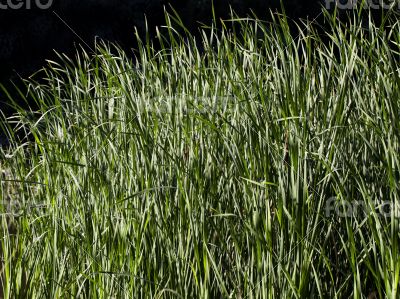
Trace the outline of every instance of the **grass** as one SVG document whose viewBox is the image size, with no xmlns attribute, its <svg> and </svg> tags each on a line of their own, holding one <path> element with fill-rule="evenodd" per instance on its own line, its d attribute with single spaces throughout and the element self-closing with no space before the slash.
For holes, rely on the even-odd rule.
<svg viewBox="0 0 400 299">
<path fill-rule="evenodd" d="M 4 122 L 3 127 L 10 134 L 11 146 L 2 150 L 0 161 L 4 172 L 1 187 L 4 214 L 1 219 L 2 286 L 4 298 L 315 298 L 399 298 L 400 261 L 398 204 L 399 200 L 400 77 L 399 68 L 400 23 L 393 18 L 390 27 L 376 26 L 370 21 L 364 28 L 356 15 L 346 25 L 325 14 L 325 34 L 314 24 L 299 25 L 301 36 L 291 35 L 286 17 L 275 15 L 272 23 L 236 18 L 204 28 L 197 39 L 187 32 L 176 15 L 166 15 L 167 28 L 159 29 L 156 48 L 152 40 L 138 38 L 139 45 L 133 60 L 116 46 L 100 42 L 93 54 L 81 49 L 74 60 L 62 55 L 26 83 L 29 91 L 24 97 L 35 100 L 37 110 L 17 108 L 18 113 Z M 370 208 L 367 213 L 348 208 L 355 200 Z M 30 138 L 18 143 L 13 128 L 26 133 Z M 383 216 L 378 204 L 390 203 L 391 209 Z M 337 209 L 327 211 L 327 202 Z M 348 216 L 340 217 L 344 208 Z"/>
</svg>

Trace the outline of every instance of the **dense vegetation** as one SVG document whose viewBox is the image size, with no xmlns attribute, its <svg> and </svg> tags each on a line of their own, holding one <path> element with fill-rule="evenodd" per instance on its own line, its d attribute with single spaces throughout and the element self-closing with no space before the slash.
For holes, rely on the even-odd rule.
<svg viewBox="0 0 400 299">
<path fill-rule="evenodd" d="M 6 0 L 0 0 L 0 82 L 4 84 L 11 77 L 15 82 L 20 76 L 26 77 L 45 64 L 45 59 L 54 59 L 54 49 L 72 56 L 75 50 L 75 45 L 83 41 L 92 47 L 96 36 L 114 42 L 127 51 L 136 47 L 134 36 L 134 25 L 143 36 L 146 30 L 146 19 L 148 23 L 147 27 L 152 35 L 154 26 L 164 24 L 164 8 L 168 9 L 171 4 L 176 8 L 184 20 L 186 26 L 194 32 L 199 22 L 211 22 L 210 11 L 213 3 L 217 17 L 227 18 L 231 7 L 241 16 L 245 16 L 251 7 L 262 18 L 267 18 L 270 9 L 274 10 L 280 9 L 282 4 L 291 18 L 307 17 L 312 18 L 321 11 L 324 1 L 278 0 L 167 0 L 72 0 L 65 1 L 53 0 L 22 0 L 14 2 L 17 6 L 21 5 L 21 9 L 2 9 L 1 6 L 8 5 Z M 13 0 L 8 0 L 12 5 Z"/>
<path fill-rule="evenodd" d="M 180 26 L 180 32 L 185 31 L 178 17 L 169 15 L 167 32 L 157 34 L 162 50 L 155 50 L 150 39 L 140 40 L 134 61 L 116 46 L 100 43 L 92 54 L 81 50 L 74 61 L 62 55 L 36 76 L 46 80 L 26 81 L 30 93 L 22 95 L 36 100 L 37 111 L 21 109 L 4 124 L 13 144 L 1 152 L 3 214 L 1 220 L 2 287 L 5 298 L 142 298 L 157 297 L 210 298 L 230 297 L 235 298 L 398 298 L 400 265 L 398 204 L 399 200 L 400 104 L 400 82 L 399 63 L 400 23 L 391 18 L 391 26 L 375 26 L 372 21 L 362 23 L 355 15 L 345 26 L 334 17 L 324 16 L 328 31 L 321 33 L 315 24 L 300 24 L 301 35 L 291 35 L 285 16 L 275 16 L 272 24 L 249 18 L 218 22 L 202 31 L 202 40 L 195 40 L 190 33 L 179 33 L 173 28 Z M 15 128 L 30 136 L 22 143 L 13 138 Z M 349 209 L 355 201 L 370 209 Z M 382 211 L 381 206 L 388 203 L 389 210 Z"/>
</svg>

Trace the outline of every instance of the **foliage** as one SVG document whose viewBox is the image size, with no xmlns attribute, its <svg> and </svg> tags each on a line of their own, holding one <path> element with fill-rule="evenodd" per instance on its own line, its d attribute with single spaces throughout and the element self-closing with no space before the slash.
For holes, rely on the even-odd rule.
<svg viewBox="0 0 400 299">
<path fill-rule="evenodd" d="M 177 15 L 167 15 L 167 31 L 158 33 L 159 51 L 150 40 L 140 41 L 134 61 L 115 45 L 100 43 L 93 54 L 80 50 L 75 60 L 62 55 L 35 77 L 44 76 L 45 80 L 28 80 L 29 97 L 36 100 L 39 111 L 21 110 L 4 125 L 12 141 L 11 148 L 2 150 L 1 163 L 6 172 L 1 187 L 3 202 L 12 200 L 20 202 L 18 213 L 1 217 L 3 272 L 1 281 L 5 298 L 127 298 L 172 297 L 195 298 L 364 298 L 373 294 L 380 298 L 398 298 L 400 263 L 398 210 L 394 209 L 384 218 L 376 209 L 343 217 L 326 213 L 326 203 L 334 196 L 339 203 L 360 200 L 369 207 L 380 201 L 399 202 L 399 108 L 400 100 L 399 52 L 400 24 L 396 21 L 388 28 L 369 23 L 365 29 L 355 15 L 346 26 L 326 14 L 325 19 L 331 29 L 323 37 L 315 24 L 299 24 L 300 36 L 291 35 L 285 16 L 275 16 L 272 24 L 249 18 L 214 23 L 211 27 L 202 29 L 200 42 L 189 33 L 179 34 L 175 29 L 185 30 Z M 13 126 L 28 133 L 30 139 L 21 144 L 14 140 Z M 9 221 L 15 222 L 16 232 L 10 232 Z"/>
</svg>

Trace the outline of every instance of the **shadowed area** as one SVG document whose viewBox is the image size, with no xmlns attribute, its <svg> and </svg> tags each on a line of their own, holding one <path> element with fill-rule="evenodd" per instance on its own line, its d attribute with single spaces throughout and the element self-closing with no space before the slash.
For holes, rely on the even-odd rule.
<svg viewBox="0 0 400 299">
<path fill-rule="evenodd" d="M 54 57 L 53 49 L 62 52 L 70 53 L 74 51 L 74 44 L 78 43 L 83 44 L 81 38 L 92 48 L 96 36 L 110 41 L 117 42 L 125 48 L 134 47 L 134 26 L 143 35 L 145 31 L 145 14 L 149 25 L 150 32 L 157 25 L 165 24 L 163 10 L 171 4 L 180 14 L 190 30 L 194 30 L 199 21 L 209 22 L 211 18 L 211 1 L 187 1 L 133 0 L 114 1 L 108 0 L 99 1 L 89 0 L 84 1 L 72 0 L 70 1 L 56 1 L 47 9 L 40 9 L 35 5 L 35 1 L 31 1 L 31 9 L 0 9 L 0 63 L 1 67 L 0 80 L 22 76 L 27 76 L 43 65 L 45 59 Z M 229 1 L 223 0 L 214 5 L 217 17 L 228 17 L 231 6 L 238 14 L 245 15 L 251 8 L 261 18 L 268 15 L 268 9 L 278 9 L 280 5 L 280 0 L 266 1 L 252 1 L 250 5 L 248 1 Z M 286 11 L 290 17 L 298 17 L 315 16 L 320 10 L 320 5 L 318 1 L 305 4 L 301 1 L 285 1 Z M 3 0 L 3 6 L 8 2 Z"/>
<path fill-rule="evenodd" d="M 206 0 L 178 0 L 174 1 L 162 0 L 124 0 L 120 1 L 104 0 L 39 1 L 32 0 L 20 3 L 25 5 L 18 9 L 0 9 L 0 81 L 8 90 L 14 92 L 10 79 L 19 86 L 24 88 L 18 78 L 26 78 L 37 71 L 46 64 L 46 59 L 52 60 L 57 59 L 55 51 L 73 56 L 79 44 L 90 51 L 95 48 L 95 40 L 98 38 L 117 43 L 128 53 L 132 53 L 133 49 L 137 48 L 135 34 L 136 27 L 140 36 L 145 36 L 147 22 L 150 36 L 154 36 L 156 26 L 161 26 L 165 24 L 164 9 L 171 11 L 170 7 L 173 6 L 189 30 L 196 33 L 198 26 L 203 23 L 209 24 L 212 19 L 212 1 Z M 214 11 L 217 18 L 229 18 L 231 7 L 240 17 L 253 12 L 262 19 L 270 16 L 269 10 L 281 10 L 280 0 L 267 1 L 257 0 L 251 2 L 239 0 L 223 0 L 214 2 Z M 283 1 L 288 18 L 313 18 L 320 14 L 322 5 L 319 1 L 304 2 L 296 0 Z M 7 105 L 7 98 L 0 88 L 0 109 L 6 115 L 10 115 L 14 110 Z M 7 0 L 0 0 L 1 7 L 7 6 Z M 40 9 L 47 4 L 52 4 L 46 9 Z M 15 92 L 13 98 L 18 99 L 19 95 Z M 26 3 L 30 3 L 30 9 L 26 9 Z"/>
</svg>

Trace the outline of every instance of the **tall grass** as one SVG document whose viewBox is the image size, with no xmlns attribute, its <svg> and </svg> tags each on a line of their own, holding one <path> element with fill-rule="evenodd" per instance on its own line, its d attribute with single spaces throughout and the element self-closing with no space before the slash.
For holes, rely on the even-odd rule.
<svg viewBox="0 0 400 299">
<path fill-rule="evenodd" d="M 275 15 L 272 24 L 249 18 L 234 18 L 201 30 L 200 41 L 187 32 L 176 15 L 166 15 L 167 27 L 158 31 L 157 48 L 152 40 L 140 40 L 133 60 L 116 46 L 100 42 L 93 54 L 81 49 L 74 60 L 62 55 L 35 77 L 46 81 L 27 80 L 28 98 L 36 100 L 38 111 L 22 109 L 3 126 L 10 134 L 11 147 L 2 150 L 1 165 L 4 172 L 1 187 L 3 204 L 1 251 L 3 260 L 1 282 L 5 298 L 147 298 L 151 297 L 214 298 L 374 298 L 398 298 L 400 264 L 398 211 L 394 207 L 399 201 L 399 119 L 400 89 L 399 62 L 400 24 L 394 20 L 390 28 L 369 23 L 366 29 L 356 16 L 346 25 L 326 14 L 327 37 L 322 35 L 315 24 L 299 25 L 301 36 L 291 35 L 286 17 Z M 355 199 L 372 208 L 366 213 L 347 208 Z M 15 128 L 26 131 L 30 139 L 18 144 L 13 137 Z M 385 201 L 392 203 L 392 209 L 383 217 L 376 205 Z M 337 210 L 327 214 L 327 203 L 335 205 Z M 348 217 L 339 216 L 345 207 Z"/>
</svg>

